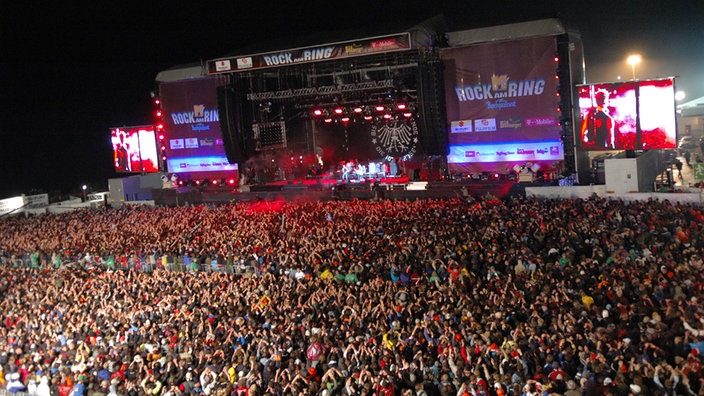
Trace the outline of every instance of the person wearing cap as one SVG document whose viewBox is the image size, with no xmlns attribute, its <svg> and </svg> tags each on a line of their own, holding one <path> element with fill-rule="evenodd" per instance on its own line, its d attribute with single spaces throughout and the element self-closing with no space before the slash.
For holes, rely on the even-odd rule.
<svg viewBox="0 0 704 396">
<path fill-rule="evenodd" d="M 26 389 L 25 385 L 20 381 L 20 374 L 17 372 L 10 374 L 9 382 L 7 380 L 6 387 L 7 391 L 12 394 L 25 391 Z"/>
</svg>

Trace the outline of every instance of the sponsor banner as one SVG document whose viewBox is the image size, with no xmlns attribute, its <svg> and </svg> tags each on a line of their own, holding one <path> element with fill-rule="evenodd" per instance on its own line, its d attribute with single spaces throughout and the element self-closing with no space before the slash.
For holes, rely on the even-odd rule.
<svg viewBox="0 0 704 396">
<path fill-rule="evenodd" d="M 473 124 L 472 120 L 460 120 L 458 121 L 451 121 L 451 133 L 465 133 L 472 132 L 473 130 L 472 124 Z"/>
<path fill-rule="evenodd" d="M 557 140 L 561 137 L 561 129 L 558 123 L 560 114 L 557 110 L 560 100 L 556 97 L 559 81 L 555 79 L 556 67 L 554 57 L 557 50 L 557 42 L 555 36 L 542 36 L 445 48 L 440 49 L 440 55 L 444 65 L 445 98 L 448 124 L 457 119 L 475 119 L 474 132 L 491 132 L 482 133 L 448 134 L 448 144 L 453 145 L 470 145 L 491 146 L 521 142 Z"/>
<path fill-rule="evenodd" d="M 49 205 L 49 195 L 45 193 L 46 194 L 42 194 L 32 195 L 26 196 L 28 206 L 31 207 L 39 207 Z"/>
<path fill-rule="evenodd" d="M 525 118 L 525 127 L 536 127 L 553 126 L 557 126 L 557 119 L 554 117 L 539 117 L 535 118 Z"/>
<path fill-rule="evenodd" d="M 26 204 L 26 197 L 22 196 L 10 198 L 0 200 L 0 216 L 7 215 L 11 213 L 15 214 L 19 213 L 23 213 L 23 208 Z"/>
<path fill-rule="evenodd" d="M 170 139 L 170 148 L 174 150 L 179 149 L 183 149 L 184 147 L 184 139 Z"/>
<path fill-rule="evenodd" d="M 198 138 L 186 138 L 185 141 L 185 148 L 197 148 L 199 147 L 198 142 Z"/>
<path fill-rule="evenodd" d="M 237 164 L 230 164 L 225 156 L 210 156 L 208 157 L 200 157 L 178 158 L 167 159 L 167 163 L 169 172 L 179 173 L 180 172 L 200 172 L 223 171 L 230 171 L 237 170 Z"/>
<path fill-rule="evenodd" d="M 220 126 L 217 98 L 217 86 L 222 83 L 220 78 L 207 76 L 203 78 L 164 83 L 160 84 L 160 93 L 164 118 L 164 135 L 169 141 L 166 152 L 168 171 L 173 173 L 186 172 L 179 164 L 190 164 L 188 171 L 192 172 L 218 170 L 216 166 L 195 166 L 203 158 L 226 158 Z M 233 60 L 230 65 L 236 66 Z"/>
<path fill-rule="evenodd" d="M 218 61 L 217 61 L 215 66 L 217 71 L 219 72 L 230 71 L 231 69 L 231 64 L 230 60 L 220 60 Z"/>
<path fill-rule="evenodd" d="M 410 49 L 410 34 L 406 32 L 397 34 L 329 44 L 251 55 L 244 57 L 237 57 L 209 60 L 207 64 L 209 74 L 284 66 L 358 56 L 380 53 L 406 50 Z M 236 64 L 236 69 L 224 69 L 223 62 L 227 62 L 228 67 L 232 63 Z"/>
<path fill-rule="evenodd" d="M 520 118 L 506 118 L 508 119 L 503 119 L 499 120 L 499 128 L 502 129 L 519 129 L 523 127 L 523 120 Z"/>
<path fill-rule="evenodd" d="M 498 144 L 453 145 L 449 147 L 448 163 L 464 163 L 471 162 L 480 163 L 503 162 L 548 161 L 560 161 L 564 159 L 564 152 L 562 142 L 558 140 L 553 141 L 533 142 L 514 142 Z"/>
<path fill-rule="evenodd" d="M 479 119 L 474 121 L 474 130 L 477 132 L 487 132 L 496 131 L 496 119 L 490 118 L 492 119 Z"/>
<path fill-rule="evenodd" d="M 236 60 L 237 68 L 239 70 L 246 69 L 250 69 L 253 67 L 252 62 L 252 57 L 245 57 L 241 58 L 237 58 Z"/>
</svg>

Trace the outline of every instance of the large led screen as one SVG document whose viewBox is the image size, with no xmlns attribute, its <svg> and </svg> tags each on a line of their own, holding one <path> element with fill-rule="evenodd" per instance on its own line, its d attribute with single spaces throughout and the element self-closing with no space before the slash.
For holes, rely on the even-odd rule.
<svg viewBox="0 0 704 396">
<path fill-rule="evenodd" d="M 564 150 L 561 135 L 559 103 L 555 56 L 557 48 L 554 36 L 533 38 L 442 49 L 441 54 L 445 67 L 444 78 L 445 83 L 449 149 L 448 162 L 449 171 L 474 173 L 491 172 L 508 173 L 517 166 L 522 167 L 528 164 L 534 169 L 541 168 L 545 170 L 558 168 L 564 162 Z"/>
<path fill-rule="evenodd" d="M 114 167 L 116 172 L 121 173 L 150 173 L 159 172 L 155 132 L 153 126 L 135 126 L 131 127 L 111 128 L 111 141 L 113 148 Z"/>
<path fill-rule="evenodd" d="M 666 79 L 585 85 L 579 85 L 579 104 L 580 113 L 579 144 L 583 150 L 639 150 L 676 148 L 676 108 L 674 96 L 674 79 Z"/>
<path fill-rule="evenodd" d="M 220 126 L 216 91 L 218 83 L 217 78 L 210 77 L 166 83 L 160 84 L 160 92 L 164 121 L 164 128 L 167 171 L 173 173 L 187 174 L 202 172 L 213 172 L 218 173 L 237 170 L 237 164 L 229 164 L 225 151 Z"/>
</svg>

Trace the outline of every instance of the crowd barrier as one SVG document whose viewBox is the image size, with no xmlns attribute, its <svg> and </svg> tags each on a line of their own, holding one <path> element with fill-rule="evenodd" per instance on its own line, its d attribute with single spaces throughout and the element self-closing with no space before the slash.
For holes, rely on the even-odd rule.
<svg viewBox="0 0 704 396">
<path fill-rule="evenodd" d="M 259 267 L 251 265 L 244 265 L 238 262 L 230 264 L 216 262 L 202 263 L 192 262 L 189 264 L 184 263 L 182 257 L 177 256 L 176 261 L 164 263 L 158 261 L 154 264 L 150 263 L 129 263 L 125 265 L 119 263 L 111 264 L 103 260 L 99 261 L 93 260 L 62 261 L 60 264 L 45 262 L 39 263 L 33 263 L 29 255 L 18 257 L 8 257 L 0 256 L 0 266 L 7 266 L 28 268 L 47 269 L 77 268 L 88 269 L 101 268 L 104 270 L 110 270 L 121 271 L 132 270 L 146 273 L 150 273 L 158 269 L 173 272 L 220 272 L 228 274 L 241 275 L 260 275 Z"/>
</svg>

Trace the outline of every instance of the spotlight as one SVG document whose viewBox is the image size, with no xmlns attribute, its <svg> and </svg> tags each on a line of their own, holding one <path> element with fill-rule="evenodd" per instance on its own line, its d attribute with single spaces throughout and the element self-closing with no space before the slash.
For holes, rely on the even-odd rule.
<svg viewBox="0 0 704 396">
<path fill-rule="evenodd" d="M 410 112 L 404 112 L 403 115 L 405 118 L 410 118 L 412 117 L 412 113 Z"/>
<path fill-rule="evenodd" d="M 375 108 L 376 111 L 379 112 L 383 112 L 385 110 L 385 106 L 381 105 L 377 105 Z"/>
<path fill-rule="evenodd" d="M 332 118 L 327 118 L 323 120 L 325 121 L 323 122 L 327 123 L 331 123 L 333 121 Z"/>
<path fill-rule="evenodd" d="M 354 113 L 359 114 L 363 112 L 363 108 L 361 106 L 358 106 L 354 107 L 353 111 Z"/>
<path fill-rule="evenodd" d="M 364 118 L 365 121 L 370 121 L 374 118 L 370 115 L 365 115 Z"/>
<path fill-rule="evenodd" d="M 313 113 L 314 116 L 321 116 L 323 113 L 322 109 L 317 108 L 315 109 L 314 109 L 312 113 Z"/>
<path fill-rule="evenodd" d="M 383 116 L 384 119 L 388 120 L 392 118 L 392 115 L 388 113 L 385 113 Z"/>
<path fill-rule="evenodd" d="M 162 115 L 162 111 L 161 109 L 157 109 L 155 113 L 156 117 L 161 117 Z"/>
<path fill-rule="evenodd" d="M 335 114 L 339 115 L 342 114 L 344 110 L 342 108 L 338 107 L 333 110 Z"/>
<path fill-rule="evenodd" d="M 405 103 L 401 102 L 397 104 L 397 109 L 400 110 L 404 110 L 408 107 L 407 106 Z"/>
<path fill-rule="evenodd" d="M 227 184 L 231 186 L 234 185 L 235 185 L 236 182 L 234 178 L 231 178 L 227 180 Z"/>
<path fill-rule="evenodd" d="M 343 123 L 348 123 L 350 120 L 350 118 L 348 117 L 342 117 L 341 120 Z"/>
</svg>

